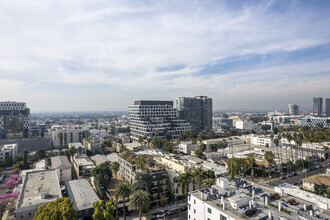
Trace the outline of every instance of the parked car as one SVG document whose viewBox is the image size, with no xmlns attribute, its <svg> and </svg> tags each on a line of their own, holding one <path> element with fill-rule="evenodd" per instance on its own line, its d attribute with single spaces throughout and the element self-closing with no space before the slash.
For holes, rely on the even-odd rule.
<svg viewBox="0 0 330 220">
<path fill-rule="evenodd" d="M 297 172 L 293 172 L 293 176 L 297 176 Z"/>
<path fill-rule="evenodd" d="M 277 193 L 274 193 L 272 196 L 272 198 L 277 199 L 281 198 L 280 197 Z"/>
<path fill-rule="evenodd" d="M 301 171 L 305 173 L 309 172 L 309 169 L 304 169 Z"/>
<path fill-rule="evenodd" d="M 174 208 L 172 209 L 171 209 L 165 212 L 167 216 L 168 215 L 172 215 L 180 212 L 180 209 L 178 208 Z"/>
<path fill-rule="evenodd" d="M 281 180 L 286 179 L 286 176 L 281 176 L 279 179 Z"/>
<path fill-rule="evenodd" d="M 315 169 L 319 169 L 320 167 L 320 165 L 316 165 L 315 168 Z"/>
<path fill-rule="evenodd" d="M 184 206 L 180 208 L 180 211 L 185 211 L 189 208 L 186 206 Z"/>
<path fill-rule="evenodd" d="M 156 217 L 158 218 L 162 218 L 166 216 L 166 214 L 163 210 L 163 212 L 157 214 Z"/>
<path fill-rule="evenodd" d="M 298 204 L 295 199 L 290 199 L 285 202 L 291 205 L 297 205 Z"/>
<path fill-rule="evenodd" d="M 288 207 L 288 205 L 287 204 L 283 202 L 282 205 L 286 207 Z"/>
</svg>

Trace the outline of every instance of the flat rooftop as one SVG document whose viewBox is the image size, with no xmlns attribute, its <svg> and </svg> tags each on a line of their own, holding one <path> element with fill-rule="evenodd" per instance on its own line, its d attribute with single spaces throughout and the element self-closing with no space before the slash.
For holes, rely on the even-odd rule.
<svg viewBox="0 0 330 220">
<path fill-rule="evenodd" d="M 100 200 L 88 181 L 84 179 L 80 179 L 78 180 L 74 180 L 66 182 L 66 186 L 68 194 L 70 198 L 73 202 L 73 208 L 78 211 L 93 208 L 93 203 Z"/>
<path fill-rule="evenodd" d="M 73 143 L 69 143 L 69 146 L 72 147 L 76 148 L 77 150 L 80 146 L 82 148 L 86 148 L 79 142 L 75 142 Z"/>
<path fill-rule="evenodd" d="M 91 158 L 94 162 L 97 166 L 98 165 L 108 161 L 109 162 L 110 160 L 107 156 L 99 154 L 95 154 L 97 155 L 91 156 Z"/>
<path fill-rule="evenodd" d="M 139 101 L 134 101 L 134 105 L 169 105 L 173 106 L 173 101 L 165 101 L 149 100 L 137 100 Z"/>
<path fill-rule="evenodd" d="M 18 209 L 31 206 L 47 203 L 54 200 L 59 197 L 62 197 L 57 171 L 54 169 L 50 170 L 34 171 L 27 173 L 24 180 L 21 194 L 18 201 L 17 208 Z"/>
<path fill-rule="evenodd" d="M 54 156 L 56 157 L 51 157 L 51 164 L 53 169 L 62 169 L 71 168 L 72 166 L 67 157 L 68 156 Z"/>
<path fill-rule="evenodd" d="M 95 168 L 95 164 L 94 163 L 87 155 L 83 154 L 77 155 L 79 154 L 75 154 L 74 157 L 74 162 L 79 166 L 94 166 Z"/>
<path fill-rule="evenodd" d="M 310 216 L 309 210 L 313 210 L 313 220 L 323 220 L 328 217 L 328 213 L 326 210 L 322 210 L 318 207 L 310 203 L 292 195 L 284 194 L 278 199 L 274 199 L 269 195 L 276 193 L 275 191 L 269 188 L 250 183 L 242 179 L 239 179 L 235 181 L 229 182 L 228 187 L 222 188 L 220 183 L 209 188 L 199 190 L 191 192 L 189 194 L 203 201 L 218 210 L 225 213 L 235 219 L 267 219 L 270 212 L 274 218 L 280 217 L 286 219 L 296 219 L 295 216 Z M 293 198 L 299 203 L 296 205 L 291 205 L 284 202 L 292 198 Z M 252 209 L 256 210 L 253 215 L 247 216 L 245 212 Z M 225 209 L 223 209 L 222 197 L 223 195 L 223 201 L 225 205 Z M 282 210 L 279 212 L 278 208 L 280 204 Z M 266 197 L 268 198 L 268 204 L 265 203 Z M 303 207 L 308 207 L 306 212 Z M 282 204 L 285 203 L 287 207 Z"/>
</svg>

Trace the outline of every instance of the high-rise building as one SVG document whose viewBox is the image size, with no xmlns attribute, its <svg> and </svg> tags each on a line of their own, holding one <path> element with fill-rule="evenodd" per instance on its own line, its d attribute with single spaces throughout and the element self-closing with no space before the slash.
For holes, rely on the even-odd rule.
<svg viewBox="0 0 330 220">
<path fill-rule="evenodd" d="M 136 141 L 138 140 L 140 136 L 145 136 L 148 138 L 155 136 L 164 137 L 168 136 L 173 139 L 178 139 L 180 134 L 186 130 L 190 130 L 191 128 L 190 124 L 183 120 L 177 118 L 177 111 L 173 107 L 173 101 L 148 101 L 142 100 L 140 101 L 135 101 L 134 105 L 130 105 L 128 113 L 129 114 L 131 134 L 131 138 Z"/>
<path fill-rule="evenodd" d="M 205 133 L 211 130 L 212 128 L 212 99 L 207 97 L 208 96 L 197 96 L 195 97 L 179 97 L 176 101 L 176 105 L 178 113 L 178 118 L 181 119 L 185 120 L 191 124 L 194 133 L 205 132 Z"/>
<path fill-rule="evenodd" d="M 17 102 L 10 101 L 6 102 L 0 102 L 0 139 L 18 139 L 27 138 L 29 135 L 30 121 L 30 110 L 24 102 Z"/>
<path fill-rule="evenodd" d="M 298 105 L 292 104 L 287 105 L 289 106 L 289 114 L 292 115 L 298 115 L 299 113 L 299 109 Z"/>
<path fill-rule="evenodd" d="M 316 116 L 322 116 L 322 97 L 317 97 L 315 98 L 314 96 L 313 101 L 313 115 Z"/>
<path fill-rule="evenodd" d="M 330 117 L 330 98 L 326 98 L 325 102 L 326 106 L 326 117 Z"/>
</svg>

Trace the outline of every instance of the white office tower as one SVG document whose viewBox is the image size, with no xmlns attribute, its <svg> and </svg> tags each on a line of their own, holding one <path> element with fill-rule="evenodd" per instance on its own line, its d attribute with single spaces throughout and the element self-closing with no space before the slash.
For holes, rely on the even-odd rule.
<svg viewBox="0 0 330 220">
<path fill-rule="evenodd" d="M 298 115 L 299 113 L 299 109 L 298 105 L 292 104 L 287 105 L 289 106 L 289 114 L 292 115 Z"/>
<path fill-rule="evenodd" d="M 166 136 L 170 137 L 174 139 L 178 139 L 180 134 L 186 130 L 190 130 L 191 128 L 190 124 L 183 120 L 177 118 L 177 111 L 173 107 L 173 101 L 148 101 L 142 100 L 140 101 L 135 101 L 134 104 L 129 106 L 129 114 L 131 134 L 131 138 L 137 141 L 140 136 L 145 136 L 148 138 L 155 136 L 162 137 Z"/>
</svg>

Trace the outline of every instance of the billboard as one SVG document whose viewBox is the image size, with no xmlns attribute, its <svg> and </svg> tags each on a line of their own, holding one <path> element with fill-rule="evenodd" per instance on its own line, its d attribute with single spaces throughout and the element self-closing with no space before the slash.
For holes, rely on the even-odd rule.
<svg viewBox="0 0 330 220">
<path fill-rule="evenodd" d="M 318 115 L 318 104 L 314 104 L 314 115 Z"/>
</svg>

